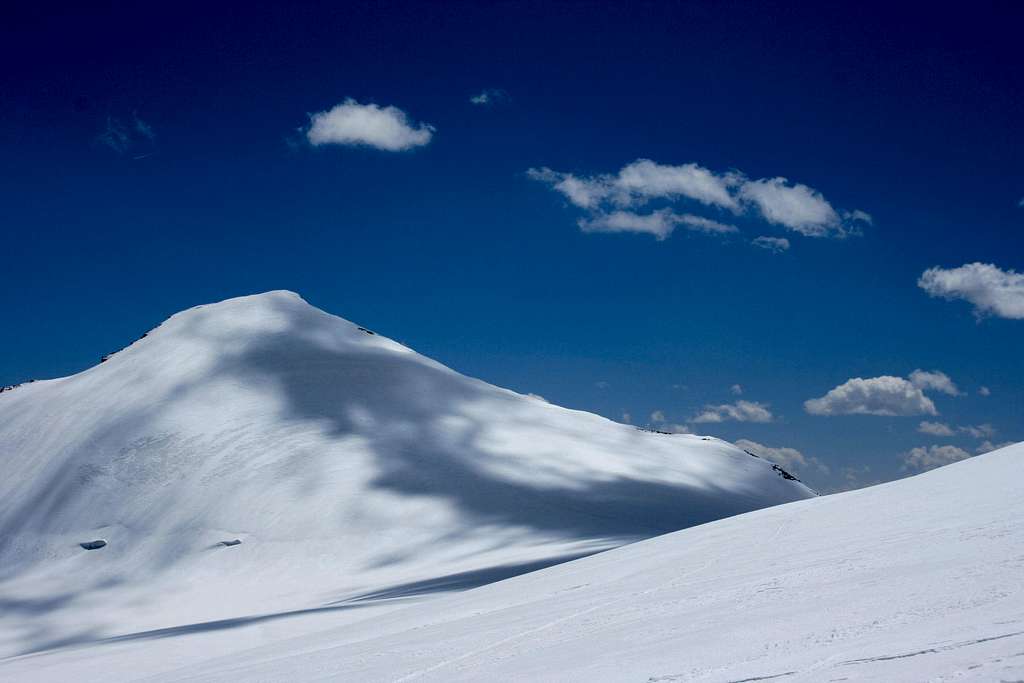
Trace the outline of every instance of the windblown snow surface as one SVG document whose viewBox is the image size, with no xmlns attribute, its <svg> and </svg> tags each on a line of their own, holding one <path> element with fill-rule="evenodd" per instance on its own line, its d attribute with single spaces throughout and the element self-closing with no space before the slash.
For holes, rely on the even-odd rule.
<svg viewBox="0 0 1024 683">
<path fill-rule="evenodd" d="M 633 681 L 655 683 L 686 681 L 885 681 L 1024 681 L 1024 443 L 908 479 L 853 492 L 786 504 L 680 531 L 307 636 L 169 671 L 154 681 Z M 115 668 L 124 644 L 113 644 L 101 660 L 58 652 L 53 661 L 13 660 L 0 674 L 38 673 L 37 663 L 65 673 L 78 664 Z"/>
<path fill-rule="evenodd" d="M 349 680 L 486 675 L 471 668 L 492 658 L 496 676 L 518 676 L 511 653 L 601 619 L 601 609 L 578 615 L 622 588 L 621 608 L 673 576 L 711 579 L 717 570 L 710 540 L 698 558 L 688 540 L 659 559 L 638 546 L 638 563 L 626 556 L 618 570 L 635 583 L 616 586 L 604 560 L 572 569 L 447 602 L 444 593 L 472 588 L 645 538 L 781 503 L 812 498 L 814 493 L 767 463 L 715 438 L 646 432 L 469 379 L 392 341 L 314 308 L 293 293 L 274 292 L 186 310 L 97 366 L 72 377 L 26 384 L 0 396 L 0 680 L 129 680 L 154 675 L 297 680 L 321 676 Z M 790 531 L 774 526 L 745 549 L 754 556 L 785 543 Z M 595 570 L 594 579 L 551 592 L 545 580 Z M 622 647 L 578 652 L 596 665 Z M 533 659 L 520 674 L 559 677 Z M 288 658 L 312 646 L 311 664 Z M 88 551 L 79 544 L 102 539 L 107 546 Z M 812 542 L 846 544 L 840 533 Z M 675 642 L 675 665 L 688 659 Z M 565 666 L 581 666 L 567 650 Z M 588 606 L 565 603 L 572 593 Z"/>
<path fill-rule="evenodd" d="M 1024 444 L 1018 444 L 915 477 L 862 490 L 783 505 L 687 529 L 416 606 L 322 634 L 175 671 L 157 680 L 536 681 L 887 681 L 1022 681 L 1024 670 Z"/>
</svg>

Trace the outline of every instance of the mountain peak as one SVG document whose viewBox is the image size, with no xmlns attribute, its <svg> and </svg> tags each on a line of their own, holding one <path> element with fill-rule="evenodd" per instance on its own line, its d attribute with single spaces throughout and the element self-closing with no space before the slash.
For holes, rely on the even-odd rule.
<svg viewBox="0 0 1024 683">
<path fill-rule="evenodd" d="M 26 585 L 42 585 L 52 576 L 78 576 L 74 597 L 42 618 L 36 634 L 62 634 L 173 626 L 148 622 L 146 614 L 170 615 L 187 623 L 274 611 L 311 609 L 409 582 L 461 587 L 761 507 L 813 496 L 804 485 L 781 477 L 768 463 L 718 439 L 648 433 L 594 415 L 543 402 L 464 376 L 380 335 L 319 310 L 291 292 L 275 291 L 193 308 L 173 316 L 142 339 L 83 373 L 5 393 L 0 403 L 0 442 L 19 457 L 0 459 L 0 568 Z M 0 643 L 20 643 L 13 651 L 40 646 L 13 616 L 0 615 Z M 81 542 L 105 539 L 104 547 L 84 552 Z M 218 552 L 237 539 L 229 557 Z"/>
</svg>

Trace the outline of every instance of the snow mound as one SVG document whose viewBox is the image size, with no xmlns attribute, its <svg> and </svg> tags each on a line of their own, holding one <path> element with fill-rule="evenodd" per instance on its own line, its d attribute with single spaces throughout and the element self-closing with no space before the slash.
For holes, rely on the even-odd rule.
<svg viewBox="0 0 1024 683">
<path fill-rule="evenodd" d="M 810 490 L 726 442 L 694 436 L 651 434 L 583 412 L 569 410 L 467 378 L 383 336 L 312 307 L 294 293 L 279 291 L 201 306 L 179 313 L 100 364 L 72 377 L 34 382 L 0 394 L 0 657 L 115 639 L 142 639 L 147 634 L 221 633 L 220 647 L 231 649 L 294 633 L 285 622 L 307 629 L 366 617 L 368 605 L 395 607 L 412 597 L 471 587 L 651 536 L 763 507 L 814 496 Z M 153 671 L 198 654 L 176 652 L 169 660 L 156 657 Z M 86 552 L 79 543 L 100 537 L 109 543 L 99 552 Z M 240 637 L 232 628 L 260 623 L 259 635 Z M 223 541 L 242 541 L 227 551 Z"/>
</svg>

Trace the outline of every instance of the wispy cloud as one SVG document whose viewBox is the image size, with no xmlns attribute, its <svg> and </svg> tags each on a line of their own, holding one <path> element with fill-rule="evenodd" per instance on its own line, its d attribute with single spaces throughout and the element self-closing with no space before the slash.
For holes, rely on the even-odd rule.
<svg viewBox="0 0 1024 683">
<path fill-rule="evenodd" d="M 767 404 L 742 400 L 731 404 L 707 405 L 690 421 L 696 423 L 718 423 L 726 421 L 765 423 L 771 422 L 774 418 Z"/>
<path fill-rule="evenodd" d="M 428 124 L 412 122 L 404 111 L 394 106 L 381 107 L 375 104 L 361 104 L 349 97 L 342 103 L 326 111 L 310 115 L 310 126 L 306 132 L 307 141 L 313 146 L 330 145 L 367 146 L 386 151 L 403 151 L 426 145 L 431 141 L 436 128 Z"/>
<path fill-rule="evenodd" d="M 508 95 L 504 90 L 495 88 L 485 89 L 479 93 L 470 97 L 469 100 L 471 104 L 479 106 L 497 105 L 506 102 L 510 99 Z"/>
<path fill-rule="evenodd" d="M 670 203 L 687 202 L 713 210 L 730 212 L 735 215 L 751 212 L 767 222 L 806 236 L 839 238 L 859 233 L 861 224 L 871 224 L 871 216 L 860 210 L 838 212 L 819 191 L 800 183 L 793 183 L 782 177 L 751 180 L 738 171 L 716 172 L 695 163 L 676 165 L 661 164 L 648 159 L 638 159 L 620 168 L 618 172 L 587 176 L 553 170 L 547 167 L 531 168 L 526 172 L 529 178 L 545 183 L 575 206 L 597 215 L 581 222 L 589 224 L 616 211 L 637 207 L 658 200 Z M 758 238 L 758 246 L 776 251 L 788 248 L 788 241 L 781 238 Z M 733 227 L 713 219 L 701 217 L 715 225 Z"/>
<path fill-rule="evenodd" d="M 958 431 L 965 433 L 974 438 L 981 439 L 994 437 L 997 431 L 992 425 L 988 423 L 972 426 L 970 425 L 958 427 Z"/>
<path fill-rule="evenodd" d="M 994 265 L 977 262 L 950 269 L 934 267 L 923 272 L 917 284 L 931 296 L 950 300 L 961 299 L 973 304 L 975 316 L 993 315 L 1009 319 L 1024 319 L 1024 273 L 1018 273 L 1012 270 L 1003 270 Z"/>
<path fill-rule="evenodd" d="M 962 395 L 960 391 L 948 375 L 938 370 L 926 371 L 919 369 L 915 369 L 908 377 L 912 384 L 916 387 L 922 390 L 933 390 L 953 396 L 957 396 Z"/>
<path fill-rule="evenodd" d="M 701 232 L 711 234 L 727 234 L 739 232 L 739 229 L 733 225 L 690 214 L 684 214 L 678 216 L 679 223 L 688 229 L 697 232 Z"/>
<path fill-rule="evenodd" d="M 754 246 L 767 250 L 773 253 L 780 253 L 790 248 L 790 243 L 788 239 L 768 236 L 760 236 L 753 239 L 751 242 Z"/>
<path fill-rule="evenodd" d="M 954 428 L 945 423 L 938 422 L 922 421 L 919 425 L 917 431 L 934 436 L 949 437 L 955 436 L 957 433 L 964 434 L 976 439 L 989 439 L 995 436 L 997 432 L 996 428 L 992 424 L 986 423 L 975 425 L 965 425 Z"/>
<path fill-rule="evenodd" d="M 577 222 L 582 232 L 632 232 L 653 234 L 659 241 L 665 239 L 672 234 L 677 225 L 693 231 L 714 234 L 725 234 L 738 232 L 737 227 L 689 214 L 677 214 L 668 209 L 663 209 L 646 214 L 640 214 L 628 211 L 617 210 L 609 213 L 599 214 L 591 218 L 582 218 Z"/>
<path fill-rule="evenodd" d="M 589 219 L 579 219 L 578 224 L 580 229 L 584 232 L 604 232 L 608 233 L 623 232 L 647 233 L 653 235 L 659 240 L 665 240 L 673 231 L 676 224 L 675 216 L 671 211 L 664 210 L 646 214 L 638 214 L 626 211 L 616 211 L 606 214 L 602 214 Z"/>
<path fill-rule="evenodd" d="M 546 167 L 532 168 L 527 171 L 528 177 L 548 184 L 579 208 L 592 209 L 604 204 L 625 207 L 641 205 L 653 199 L 675 200 L 685 198 L 706 205 L 738 211 L 740 206 L 728 189 L 733 182 L 729 176 L 720 176 L 694 163 L 677 166 L 662 165 L 646 159 L 640 159 L 625 166 L 616 174 L 605 174 L 587 177 L 555 171 Z"/>
<path fill-rule="evenodd" d="M 140 148 L 144 149 L 152 149 L 152 144 L 156 137 L 155 132 L 151 125 L 140 117 L 134 112 L 130 118 L 107 117 L 104 128 L 95 138 L 98 143 L 121 155 Z M 153 152 L 149 152 L 137 158 L 148 156 Z"/>
</svg>

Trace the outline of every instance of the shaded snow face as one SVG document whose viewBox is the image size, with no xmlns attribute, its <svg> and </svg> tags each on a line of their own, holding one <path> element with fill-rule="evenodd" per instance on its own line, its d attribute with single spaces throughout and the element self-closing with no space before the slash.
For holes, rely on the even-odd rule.
<svg viewBox="0 0 1024 683">
<path fill-rule="evenodd" d="M 1024 471 L 1024 444 L 1018 444 L 918 476 L 869 488 L 766 509 L 665 535 L 335 629 L 261 648 L 247 657 L 215 659 L 155 678 L 162 681 L 317 680 L 515 681 L 874 681 L 1020 681 L 1024 675 L 1024 586 L 1020 580 L 1024 551 L 1024 501 L 1019 490 Z M 94 650 L 93 661 L 109 663 L 111 656 Z"/>
<path fill-rule="evenodd" d="M 588 414 L 556 407 L 461 375 L 386 338 L 314 308 L 292 293 L 274 292 L 186 310 L 98 366 L 71 378 L 35 383 L 0 396 L 0 440 L 16 455 L 0 462 L 0 597 L 58 589 L 67 599 L 13 618 L 6 626 L 22 634 L 26 623 L 40 621 L 56 634 L 86 628 L 98 635 L 276 610 L 319 607 L 359 594 L 378 594 L 409 584 L 460 587 L 729 515 L 812 495 L 803 485 L 779 477 L 770 466 L 721 441 L 646 433 Z M 77 543 L 103 537 L 109 545 L 87 561 Z M 40 645 L 38 637 L 12 636 L 13 651 Z M 68 588 L 62 577 L 72 574 L 80 578 L 80 588 Z M 118 613 L 131 600 L 146 610 Z M 225 554 L 224 539 L 245 541 Z"/>
</svg>

